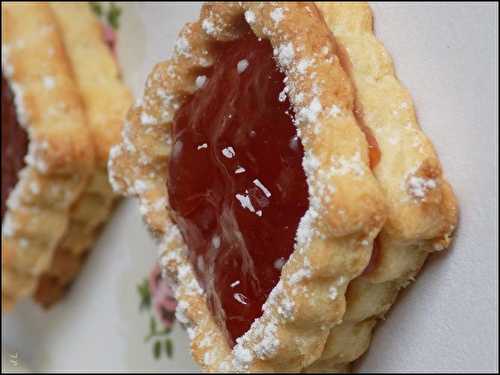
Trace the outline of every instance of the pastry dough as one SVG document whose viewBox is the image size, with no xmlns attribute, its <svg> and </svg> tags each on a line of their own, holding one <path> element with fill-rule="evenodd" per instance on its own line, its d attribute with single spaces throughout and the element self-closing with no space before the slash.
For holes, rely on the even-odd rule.
<svg viewBox="0 0 500 375">
<path fill-rule="evenodd" d="M 72 142 L 69 137 L 71 128 L 67 123 L 62 123 L 65 127 L 60 133 L 59 145 L 66 145 L 80 151 L 82 159 L 93 157 L 96 149 L 95 166 L 81 170 L 86 172 L 86 180 L 79 187 L 78 193 L 65 207 L 64 222 L 60 224 L 47 222 L 51 218 L 44 215 L 42 227 L 57 229 L 57 237 L 51 245 L 50 255 L 34 263 L 35 254 L 40 254 L 37 243 L 30 245 L 28 250 L 22 252 L 15 250 L 3 251 L 2 258 L 14 258 L 21 272 L 37 274 L 28 288 L 10 273 L 2 282 L 2 293 L 7 290 L 9 295 L 16 289 L 22 289 L 23 296 L 35 292 L 35 299 L 46 307 L 57 301 L 77 274 L 87 250 L 94 240 L 98 229 L 108 218 L 116 198 L 107 180 L 106 164 L 109 149 L 113 143 L 118 141 L 124 117 L 131 103 L 131 94 L 121 81 L 117 66 L 111 52 L 104 41 L 99 23 L 86 3 L 23 4 L 2 4 L 2 54 L 5 49 L 9 52 L 2 61 L 2 68 L 12 66 L 22 79 L 30 79 L 37 71 L 19 71 L 10 53 L 10 46 L 18 44 L 25 39 L 23 35 L 6 32 L 18 25 L 19 32 L 43 14 L 45 18 L 44 24 L 39 26 L 42 31 L 51 30 L 52 42 L 36 46 L 32 43 L 22 50 L 25 55 L 34 54 L 38 46 L 46 55 L 39 55 L 36 64 L 47 59 L 48 52 L 51 63 L 53 54 L 63 59 L 67 69 L 67 81 L 71 82 L 74 100 L 79 106 L 81 128 L 79 135 L 87 134 L 87 143 L 76 139 Z M 50 176 L 44 183 L 52 194 L 44 203 L 47 207 L 60 205 L 62 189 L 56 192 L 59 177 Z M 32 99 L 41 102 L 48 95 L 38 92 Z M 68 166 L 68 172 L 78 176 L 81 168 Z M 27 188 L 18 194 L 23 200 L 30 194 Z M 41 125 L 42 132 L 50 128 L 51 123 Z M 51 103 L 41 103 L 40 108 L 51 108 Z M 10 221 L 7 217 L 2 224 L 3 230 Z M 73 98 L 62 92 L 65 101 Z M 41 30 L 33 30 L 34 36 Z M 56 155 L 51 151 L 49 157 Z M 24 185 L 21 179 L 18 185 Z M 7 267 L 7 263 L 3 267 L 4 272 Z M 59 83 L 54 88 L 59 90 Z"/>
<path fill-rule="evenodd" d="M 194 358 L 207 371 L 298 371 L 315 361 L 321 354 L 330 328 L 341 322 L 345 307 L 344 292 L 349 281 L 361 273 L 370 259 L 373 241 L 384 222 L 386 209 L 382 192 L 370 170 L 367 142 L 354 117 L 354 96 L 350 82 L 340 65 L 331 35 L 313 3 L 210 3 L 203 6 L 199 20 L 184 27 L 179 36 L 173 58 L 158 64 L 148 78 L 143 99 L 136 104 L 129 114 L 122 141 L 110 154 L 110 177 L 115 189 L 125 194 L 138 196 L 144 218 L 155 235 L 161 239 L 160 248 L 162 263 L 176 287 L 176 297 L 179 301 L 177 315 L 179 320 L 188 327 Z M 286 75 L 290 99 L 296 114 L 298 131 L 305 149 L 304 166 L 309 187 L 310 206 L 299 226 L 299 236 L 293 254 L 283 267 L 280 281 L 273 290 L 263 308 L 264 314 L 255 321 L 249 331 L 237 340 L 237 344 L 232 350 L 213 318 L 186 255 L 187 250 L 179 231 L 169 218 L 165 177 L 168 159 L 171 151 L 170 128 L 174 115 L 186 96 L 196 90 L 196 78 L 200 70 L 213 63 L 212 42 L 238 39 L 244 16 L 257 37 L 269 39 L 274 48 L 278 66 Z"/>
<path fill-rule="evenodd" d="M 70 208 L 84 188 L 94 164 L 93 154 L 80 95 L 72 77 L 70 64 L 67 60 L 62 42 L 59 36 L 53 15 L 44 3 L 12 3 L 2 2 L 2 69 L 14 93 L 19 122 L 27 131 L 29 138 L 29 147 L 26 166 L 20 173 L 18 183 L 8 198 L 7 209 L 2 224 L 2 309 L 9 309 L 18 298 L 30 294 L 35 287 L 39 276 L 50 264 L 55 248 L 63 235 L 68 225 Z"/>
<path fill-rule="evenodd" d="M 106 171 L 99 168 L 92 174 L 89 182 L 71 209 L 69 224 L 55 252 L 51 265 L 42 275 L 34 295 L 35 301 L 45 307 L 49 307 L 60 300 L 71 283 L 77 276 L 92 244 L 95 240 L 100 228 L 108 219 L 116 202 L 116 197 L 109 184 Z"/>
<path fill-rule="evenodd" d="M 370 128 L 380 146 L 382 158 L 373 171 L 386 195 L 389 209 L 388 218 L 378 239 L 378 254 L 369 271 L 351 282 L 346 295 L 347 307 L 342 324 L 332 329 L 320 359 L 310 367 L 308 371 L 343 371 L 368 348 L 374 326 L 378 320 L 384 316 L 395 300 L 399 291 L 415 278 L 430 252 L 442 250 L 449 246 L 457 220 L 457 207 L 455 198 L 450 186 L 443 176 L 441 166 L 433 146 L 418 125 L 412 100 L 408 92 L 396 78 L 391 59 L 384 47 L 374 36 L 371 11 L 367 3 L 345 3 L 321 2 L 316 4 L 322 12 L 342 51 L 342 64 L 352 79 L 356 92 L 356 111 L 366 126 Z"/>
<path fill-rule="evenodd" d="M 61 33 L 68 57 L 71 62 L 76 80 L 85 106 L 89 126 L 96 149 L 96 157 L 99 167 L 105 169 L 110 148 L 119 141 L 123 121 L 132 101 L 130 92 L 123 82 L 115 59 L 110 48 L 103 39 L 103 33 L 99 20 L 94 16 L 87 2 L 51 2 L 50 6 L 53 11 Z"/>
<path fill-rule="evenodd" d="M 49 306 L 60 299 L 67 287 L 77 275 L 89 247 L 94 241 L 98 231 L 108 218 L 116 201 L 117 196 L 113 192 L 108 182 L 106 167 L 109 150 L 119 139 L 123 121 L 132 102 L 131 93 L 122 82 L 116 62 L 102 35 L 101 26 L 86 2 L 51 2 L 50 6 L 54 14 L 59 27 L 68 57 L 71 62 L 75 77 L 84 105 L 90 131 L 96 151 L 96 170 L 85 190 L 73 207 L 68 228 L 56 252 L 52 266 L 43 276 L 35 294 L 35 300 L 45 306 Z"/>
</svg>

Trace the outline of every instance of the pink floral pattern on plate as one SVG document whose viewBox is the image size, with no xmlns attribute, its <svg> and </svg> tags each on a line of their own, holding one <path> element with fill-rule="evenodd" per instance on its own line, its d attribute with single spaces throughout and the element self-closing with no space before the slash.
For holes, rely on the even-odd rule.
<svg viewBox="0 0 500 375">
<path fill-rule="evenodd" d="M 158 264 L 156 264 L 151 273 L 149 279 L 149 286 L 151 297 L 151 301 L 153 309 L 157 317 L 164 326 L 166 328 L 171 328 L 175 321 L 175 313 L 177 302 L 174 297 L 173 291 L 166 279 L 162 277 L 160 268 Z"/>
</svg>

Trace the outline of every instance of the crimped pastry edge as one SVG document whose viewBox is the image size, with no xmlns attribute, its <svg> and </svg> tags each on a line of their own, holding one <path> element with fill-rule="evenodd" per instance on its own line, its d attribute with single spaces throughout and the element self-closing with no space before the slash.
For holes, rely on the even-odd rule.
<svg viewBox="0 0 500 375">
<path fill-rule="evenodd" d="M 95 149 L 96 157 L 96 163 L 99 169 L 106 169 L 109 151 L 113 145 L 119 142 L 125 117 L 133 101 L 131 93 L 122 80 L 120 70 L 115 57 L 103 38 L 100 22 L 94 14 L 87 2 L 49 2 L 50 6 L 53 11 L 60 29 L 67 54 L 72 66 L 77 84 L 83 100 L 88 120 L 88 126 Z"/>
<path fill-rule="evenodd" d="M 78 199 L 72 206 L 69 223 L 55 251 L 50 265 L 41 276 L 33 295 L 33 299 L 45 308 L 49 308 L 62 299 L 73 281 L 76 279 L 90 250 L 93 243 L 97 237 L 100 229 L 108 220 L 117 201 L 117 196 L 112 190 L 109 184 L 106 170 L 102 169 L 93 173 L 89 182 Z"/>
<path fill-rule="evenodd" d="M 340 47 L 345 51 L 344 60 L 356 90 L 358 112 L 377 139 L 383 155 L 389 155 L 393 158 L 382 158 L 374 172 L 386 195 L 389 207 L 388 218 L 380 234 L 378 264 L 370 272 L 355 279 L 350 283 L 346 295 L 347 305 L 343 323 L 332 329 L 321 357 L 306 370 L 310 371 L 335 371 L 340 366 L 347 366 L 362 355 L 368 348 L 376 323 L 383 318 L 395 301 L 400 290 L 410 284 L 415 278 L 431 252 L 443 250 L 449 246 L 457 221 L 457 202 L 451 187 L 442 174 L 442 169 L 434 148 L 418 124 L 412 99 L 407 91 L 397 79 L 389 54 L 374 35 L 372 11 L 367 3 L 322 2 L 317 5 L 322 12 Z M 433 181 L 417 191 L 411 182 L 414 177 L 418 182 Z M 401 157 L 396 140 L 411 147 L 404 147 L 405 157 Z M 391 92 L 387 94 L 386 82 L 390 82 Z M 393 188 L 402 180 L 400 189 Z M 383 98 L 383 107 L 377 98 Z"/>
<path fill-rule="evenodd" d="M 2 13 L 2 71 L 14 92 L 18 121 L 26 129 L 29 139 L 29 145 L 25 168 L 19 173 L 19 180 L 9 197 L 6 212 L 2 222 L 2 309 L 10 310 L 18 297 L 28 296 L 35 287 L 38 276 L 49 264 L 57 243 L 63 235 L 69 219 L 69 209 L 84 187 L 94 163 L 92 148 L 79 95 L 72 79 L 70 66 L 66 59 L 62 43 L 58 36 L 55 21 L 46 3 L 11 3 L 3 2 L 1 7 Z M 45 105 L 54 105 L 54 112 L 45 111 Z M 38 64 L 41 58 L 46 59 L 47 64 Z"/>
<path fill-rule="evenodd" d="M 57 248 L 51 265 L 42 276 L 33 296 L 36 302 L 47 308 L 62 299 L 71 282 L 77 277 L 80 269 L 101 227 L 107 222 L 118 199 L 108 182 L 106 166 L 109 152 L 112 145 L 118 142 L 125 116 L 132 103 L 131 93 L 122 81 L 117 62 L 103 39 L 101 27 L 98 20 L 86 2 L 50 2 L 50 7 L 59 26 L 65 49 L 71 64 L 85 108 L 91 137 L 96 153 L 96 167 L 92 174 L 86 187 L 71 209 L 69 224 Z"/>
</svg>

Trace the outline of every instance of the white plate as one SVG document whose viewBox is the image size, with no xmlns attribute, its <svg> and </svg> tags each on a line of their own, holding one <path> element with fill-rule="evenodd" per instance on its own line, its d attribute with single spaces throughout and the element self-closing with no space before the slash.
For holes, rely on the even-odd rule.
<svg viewBox="0 0 500 375">
<path fill-rule="evenodd" d="M 413 95 L 421 124 L 436 146 L 446 173 L 458 196 L 461 213 L 457 237 L 452 249 L 432 259 L 414 285 L 407 290 L 377 331 L 369 353 L 361 361 L 358 370 L 379 372 L 436 371 L 498 371 L 498 46 L 498 4 L 472 3 L 449 4 L 429 3 L 375 3 L 374 8 L 377 34 L 393 56 L 398 74 Z M 151 354 L 151 346 L 142 342 L 147 330 L 147 316 L 139 313 L 136 285 L 148 272 L 155 259 L 156 251 L 139 217 L 135 202 L 127 201 L 119 207 L 111 224 L 107 226 L 82 273 L 64 301 L 46 314 L 29 302 L 21 303 L 11 316 L 2 316 L 2 369 L 19 369 L 24 366 L 35 371 L 139 371 L 143 372 L 196 371 L 197 367 L 190 358 L 186 334 L 177 327 L 172 334 L 175 344 L 174 358 L 155 361 Z M 140 94 L 147 74 L 155 63 L 169 56 L 177 33 L 184 23 L 196 19 L 199 8 L 198 3 L 122 3 L 124 9 L 119 46 L 119 54 L 126 78 L 136 95 Z"/>
</svg>

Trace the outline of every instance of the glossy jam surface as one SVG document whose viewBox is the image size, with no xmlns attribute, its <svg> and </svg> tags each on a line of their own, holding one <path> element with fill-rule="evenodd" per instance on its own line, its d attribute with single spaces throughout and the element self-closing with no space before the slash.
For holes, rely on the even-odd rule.
<svg viewBox="0 0 500 375">
<path fill-rule="evenodd" d="M 2 154 L 1 158 L 2 170 L 1 181 L 2 179 L 2 203 L 1 210 L 2 220 L 6 209 L 6 202 L 8 197 L 18 180 L 18 172 L 25 166 L 24 158 L 27 152 L 28 144 L 28 137 L 26 131 L 18 124 L 13 94 L 2 74 L 1 99 Z"/>
<path fill-rule="evenodd" d="M 282 97 L 284 75 L 278 71 L 272 56 L 272 47 L 268 41 L 260 41 L 249 31 L 245 36 L 236 41 L 217 45 L 218 57 L 212 69 L 196 80 L 201 87 L 189 98 L 176 114 L 172 133 L 174 142 L 168 172 L 168 189 L 170 204 L 174 211 L 174 217 L 188 246 L 191 260 L 201 285 L 207 293 L 211 309 L 220 327 L 227 328 L 228 339 L 230 343 L 247 331 L 254 320 L 262 314 L 261 308 L 271 290 L 279 280 L 281 267 L 293 251 L 295 236 L 299 222 L 308 207 L 308 197 L 306 177 L 302 166 L 303 148 L 292 121 L 293 113 L 288 99 Z"/>
</svg>

